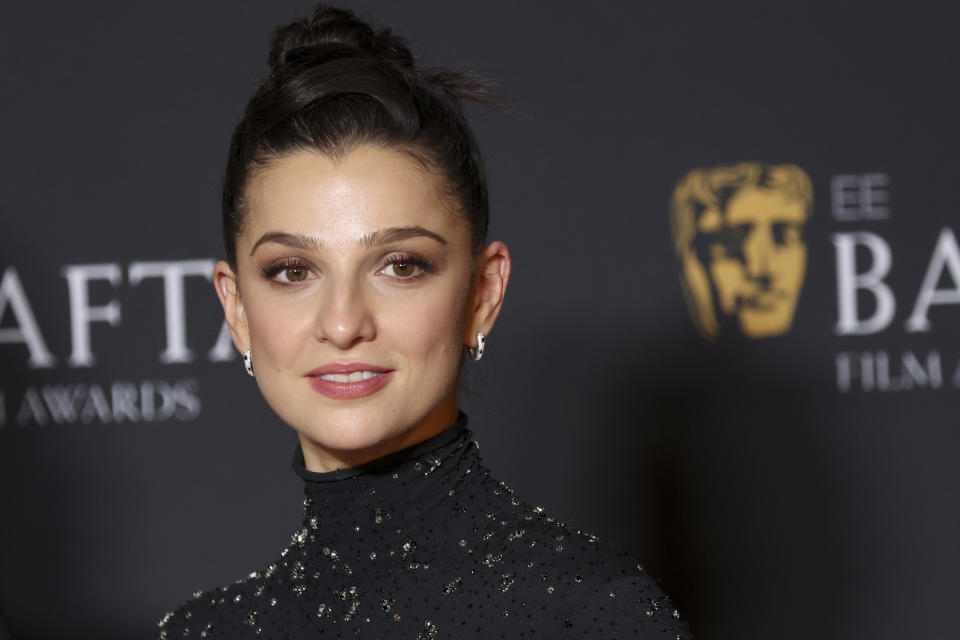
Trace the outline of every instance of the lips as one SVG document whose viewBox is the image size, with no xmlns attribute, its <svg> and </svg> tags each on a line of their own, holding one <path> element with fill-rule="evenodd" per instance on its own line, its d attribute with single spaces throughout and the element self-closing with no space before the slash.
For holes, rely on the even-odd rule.
<svg viewBox="0 0 960 640">
<path fill-rule="evenodd" d="M 785 291 L 779 289 L 775 290 L 767 290 L 755 293 L 751 295 L 737 295 L 737 306 L 741 309 L 749 309 L 754 311 L 767 312 L 771 311 L 784 299 L 788 297 Z"/>
<path fill-rule="evenodd" d="M 385 386 L 392 378 L 394 370 L 365 363 L 331 363 L 310 371 L 306 376 L 312 388 L 323 395 L 335 399 L 347 399 L 363 397 L 374 393 Z"/>
</svg>

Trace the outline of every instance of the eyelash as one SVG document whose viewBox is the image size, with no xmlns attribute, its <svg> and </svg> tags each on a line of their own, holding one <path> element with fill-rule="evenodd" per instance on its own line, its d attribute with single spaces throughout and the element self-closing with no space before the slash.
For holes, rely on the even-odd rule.
<svg viewBox="0 0 960 640">
<path fill-rule="evenodd" d="M 398 253 L 389 257 L 387 261 L 378 271 L 379 272 L 394 264 L 406 264 L 419 268 L 420 272 L 408 277 L 390 276 L 396 280 L 407 282 L 418 279 L 425 274 L 432 273 L 435 269 L 434 262 L 424 257 L 408 253 Z M 308 263 L 298 258 L 285 258 L 274 261 L 261 269 L 263 277 L 284 286 L 298 286 L 303 282 L 284 282 L 276 280 L 277 275 L 288 269 L 297 268 L 309 271 L 312 270 Z"/>
<path fill-rule="evenodd" d="M 435 269 L 433 261 L 419 255 L 408 253 L 398 253 L 389 257 L 388 260 L 378 272 L 394 264 L 405 264 L 413 266 L 421 270 L 420 272 L 408 277 L 392 276 L 402 281 L 410 281 L 415 280 L 426 274 L 432 273 Z"/>
<path fill-rule="evenodd" d="M 262 267 L 262 274 L 265 279 L 273 281 L 284 286 L 298 286 L 299 283 L 275 281 L 276 276 L 283 271 L 293 268 L 299 268 L 309 271 L 310 267 L 305 261 L 295 258 L 282 258 Z"/>
</svg>

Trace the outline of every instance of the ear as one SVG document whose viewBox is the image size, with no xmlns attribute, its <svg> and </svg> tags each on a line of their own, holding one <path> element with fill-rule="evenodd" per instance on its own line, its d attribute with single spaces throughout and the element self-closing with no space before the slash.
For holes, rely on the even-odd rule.
<svg viewBox="0 0 960 640">
<path fill-rule="evenodd" d="M 229 264 L 222 260 L 215 264 L 213 279 L 217 294 L 223 309 L 225 318 L 235 346 L 241 353 L 250 348 L 249 331 L 242 301 L 239 289 L 237 276 Z"/>
<path fill-rule="evenodd" d="M 464 338 L 466 346 L 476 347 L 476 334 L 480 332 L 489 335 L 502 307 L 511 271 L 511 259 L 508 247 L 502 242 L 496 240 L 483 249 L 479 257 L 473 284 L 473 295 L 467 325 L 467 334 Z"/>
</svg>

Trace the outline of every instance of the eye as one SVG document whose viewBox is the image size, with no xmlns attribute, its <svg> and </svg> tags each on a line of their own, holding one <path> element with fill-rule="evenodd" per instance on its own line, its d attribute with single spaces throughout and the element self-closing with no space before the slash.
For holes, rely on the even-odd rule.
<svg viewBox="0 0 960 640">
<path fill-rule="evenodd" d="M 713 235 L 713 243 L 711 249 L 713 259 L 720 259 L 725 258 L 739 260 L 744 260 L 743 251 L 743 246 L 752 229 L 752 225 L 748 224 L 724 227 Z"/>
<path fill-rule="evenodd" d="M 298 285 L 313 277 L 314 273 L 308 265 L 298 260 L 292 260 L 284 259 L 264 267 L 262 271 L 265 278 L 281 285 Z"/>
<path fill-rule="evenodd" d="M 433 269 L 432 263 L 426 259 L 415 255 L 407 254 L 390 256 L 386 265 L 378 273 L 391 277 L 398 280 L 414 280 L 427 273 L 431 272 Z"/>
<path fill-rule="evenodd" d="M 279 275 L 282 275 L 281 281 L 294 282 L 299 282 L 305 280 L 308 274 L 308 270 L 300 266 L 291 266 L 282 270 Z"/>
<path fill-rule="evenodd" d="M 416 273 L 417 267 L 411 263 L 407 262 L 395 262 L 388 266 L 388 268 L 392 275 L 404 278 L 410 277 Z"/>
<path fill-rule="evenodd" d="M 799 225 L 788 223 L 774 223 L 772 230 L 775 243 L 779 246 L 788 246 L 797 245 L 802 242 L 802 233 Z"/>
</svg>

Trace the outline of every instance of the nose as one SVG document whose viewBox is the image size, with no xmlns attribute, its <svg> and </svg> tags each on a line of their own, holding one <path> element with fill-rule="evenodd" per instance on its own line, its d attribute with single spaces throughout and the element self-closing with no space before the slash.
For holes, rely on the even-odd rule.
<svg viewBox="0 0 960 640">
<path fill-rule="evenodd" d="M 335 282 L 328 280 L 320 300 L 315 326 L 315 336 L 319 341 L 327 343 L 339 349 L 346 350 L 361 342 L 373 340 L 376 335 L 376 327 L 370 301 L 362 286 L 350 281 Z"/>
<path fill-rule="evenodd" d="M 749 278 L 757 282 L 762 286 L 769 286 L 772 280 L 772 264 L 775 248 L 772 230 L 769 225 L 756 225 L 746 239 L 743 246 L 743 252 L 746 264 L 746 271 Z"/>
</svg>

